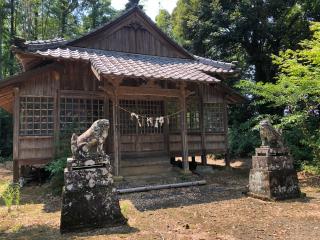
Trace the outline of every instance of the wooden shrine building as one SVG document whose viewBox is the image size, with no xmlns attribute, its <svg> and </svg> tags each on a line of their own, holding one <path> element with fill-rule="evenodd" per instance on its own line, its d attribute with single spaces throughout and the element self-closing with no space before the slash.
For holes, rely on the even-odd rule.
<svg viewBox="0 0 320 240">
<path fill-rule="evenodd" d="M 170 158 L 180 156 L 183 160 L 184 169 L 188 171 L 188 156 L 202 156 L 203 164 L 206 164 L 206 154 L 215 153 L 226 153 L 228 149 L 227 138 L 227 105 L 244 102 L 244 98 L 222 83 L 225 79 L 236 76 L 238 72 L 235 65 L 204 58 L 193 55 L 178 45 L 159 29 L 139 8 L 135 7 L 125 13 L 115 20 L 74 40 L 57 39 L 41 41 L 32 41 L 16 40 L 13 50 L 23 68 L 23 73 L 0 82 L 0 106 L 14 115 L 13 157 L 14 161 L 14 178 L 18 179 L 22 166 L 43 166 L 53 160 L 56 143 L 70 129 L 78 134 L 85 130 L 97 119 L 106 118 L 111 121 L 111 130 L 106 147 L 112 158 L 115 176 L 133 174 L 138 170 L 146 172 L 153 167 L 159 171 L 167 171 L 165 166 L 170 165 Z"/>
</svg>

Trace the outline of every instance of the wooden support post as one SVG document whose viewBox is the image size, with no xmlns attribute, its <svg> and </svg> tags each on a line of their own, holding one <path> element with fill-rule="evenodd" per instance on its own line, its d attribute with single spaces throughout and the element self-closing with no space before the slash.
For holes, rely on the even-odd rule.
<svg viewBox="0 0 320 240">
<path fill-rule="evenodd" d="M 54 93 L 54 132 L 53 130 L 54 138 L 54 154 L 56 157 L 58 153 L 59 154 L 60 149 L 60 144 L 58 144 L 60 140 L 60 72 L 56 72 L 54 75 L 55 85 L 56 90 Z"/>
<path fill-rule="evenodd" d="M 167 121 L 165 121 L 163 130 L 164 134 L 165 152 L 166 150 L 167 154 L 170 154 L 170 142 L 169 129 L 169 125 Z M 166 98 L 164 101 L 164 115 L 168 115 L 168 103 Z"/>
<path fill-rule="evenodd" d="M 186 105 L 186 92 L 185 85 L 183 84 L 180 89 L 181 90 L 180 103 L 182 111 L 181 110 L 181 115 L 180 119 L 181 123 L 181 128 L 182 148 L 182 154 L 183 168 L 183 172 L 185 173 L 189 173 L 188 151 L 187 129 L 186 120 L 186 110 L 187 112 Z"/>
<path fill-rule="evenodd" d="M 16 182 L 19 180 L 20 175 L 19 156 L 19 126 L 20 102 L 20 95 L 19 88 L 14 88 L 14 99 L 13 118 L 14 123 L 13 126 L 13 181 Z"/>
<path fill-rule="evenodd" d="M 225 165 L 226 167 L 230 167 L 230 157 L 229 152 L 228 135 L 228 106 L 225 102 L 224 107 L 224 120 L 225 124 L 224 128 L 225 136 L 225 146 L 226 150 L 225 155 Z"/>
<path fill-rule="evenodd" d="M 115 176 L 119 176 L 120 168 L 120 141 L 119 130 L 120 132 L 119 125 L 119 107 L 118 109 L 119 103 L 118 91 L 119 87 L 119 81 L 114 80 L 113 78 L 112 84 L 114 89 L 113 90 L 113 102 L 112 106 L 113 112 L 113 144 L 114 164 L 114 174 Z"/>
<path fill-rule="evenodd" d="M 203 165 L 207 165 L 207 160 L 206 143 L 205 124 L 205 118 L 204 113 L 205 115 L 204 106 L 204 99 L 203 92 L 204 90 L 203 85 L 201 85 L 199 86 L 200 108 L 200 121 L 201 139 L 201 164 Z"/>
</svg>

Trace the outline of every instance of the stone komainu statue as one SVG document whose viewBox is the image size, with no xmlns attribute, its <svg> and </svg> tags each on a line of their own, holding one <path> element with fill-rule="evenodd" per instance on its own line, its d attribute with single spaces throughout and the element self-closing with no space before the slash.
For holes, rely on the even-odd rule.
<svg viewBox="0 0 320 240">
<path fill-rule="evenodd" d="M 84 158 L 88 157 L 92 155 L 97 155 L 101 156 L 105 154 L 104 149 L 104 144 L 107 137 L 110 124 L 109 125 L 109 120 L 105 119 L 102 119 L 95 121 L 89 129 L 85 132 L 79 136 L 75 134 L 72 135 L 71 140 L 71 149 L 74 160 L 76 158 Z"/>
<path fill-rule="evenodd" d="M 284 147 L 283 143 L 282 138 L 279 132 L 276 130 L 274 128 L 271 124 L 269 120 L 262 120 L 260 123 L 260 135 L 262 143 L 262 146 L 266 146 L 283 148 Z"/>
</svg>

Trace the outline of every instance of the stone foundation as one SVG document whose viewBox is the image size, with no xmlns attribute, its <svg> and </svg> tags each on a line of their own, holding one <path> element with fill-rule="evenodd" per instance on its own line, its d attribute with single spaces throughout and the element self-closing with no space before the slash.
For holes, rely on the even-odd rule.
<svg viewBox="0 0 320 240">
<path fill-rule="evenodd" d="M 249 190 L 248 194 L 251 196 L 263 199 L 277 200 L 281 200 L 295 198 L 299 198 L 301 194 L 298 182 L 297 174 L 293 166 L 293 160 L 286 149 L 274 148 L 266 147 L 256 148 L 256 155 L 252 157 L 252 169 L 250 170 L 249 185 Z"/>
<path fill-rule="evenodd" d="M 120 209 L 118 197 L 114 187 L 113 186 L 113 179 L 111 173 L 111 166 L 108 156 L 105 156 L 105 158 L 98 161 L 90 160 L 86 160 L 87 164 L 80 164 L 76 161 L 72 159 L 68 159 L 68 165 L 64 172 L 65 184 L 62 197 L 61 223 L 60 228 L 61 233 L 104 227 L 114 226 L 126 223 L 126 219 L 122 215 Z"/>
</svg>

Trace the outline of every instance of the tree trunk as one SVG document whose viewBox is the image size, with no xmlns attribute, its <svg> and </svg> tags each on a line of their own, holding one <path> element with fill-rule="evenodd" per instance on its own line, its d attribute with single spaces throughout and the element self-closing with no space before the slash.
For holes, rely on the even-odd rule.
<svg viewBox="0 0 320 240">
<path fill-rule="evenodd" d="M 61 26 L 60 31 L 61 29 L 60 36 L 61 37 L 63 38 L 65 33 L 67 20 L 67 10 L 63 10 L 65 11 L 62 11 L 61 18 Z"/>
<path fill-rule="evenodd" d="M 2 80 L 3 76 L 3 62 L 2 51 L 3 35 L 3 28 L 4 20 L 3 22 L 4 18 L 3 13 L 2 11 L 4 10 L 0 10 L 0 80 Z"/>
<path fill-rule="evenodd" d="M 15 32 L 14 31 L 14 15 L 15 9 L 14 4 L 15 4 L 14 0 L 11 0 L 10 3 L 10 46 L 13 43 L 14 39 Z M 14 58 L 13 53 L 10 49 L 9 66 L 9 71 L 10 75 L 13 75 L 14 71 Z"/>
</svg>

